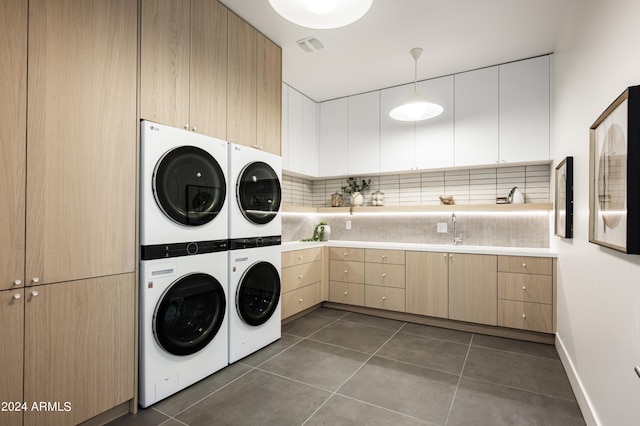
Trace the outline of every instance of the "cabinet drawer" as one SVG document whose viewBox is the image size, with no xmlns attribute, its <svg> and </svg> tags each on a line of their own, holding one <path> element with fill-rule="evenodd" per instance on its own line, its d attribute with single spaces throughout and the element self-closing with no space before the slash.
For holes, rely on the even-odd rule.
<svg viewBox="0 0 640 426">
<path fill-rule="evenodd" d="M 508 300 L 498 300 L 498 325 L 500 326 L 549 333 L 553 333 L 553 326 L 552 305 Z"/>
<path fill-rule="evenodd" d="M 553 300 L 553 294 L 552 277 L 547 275 L 538 275 L 498 272 L 498 298 L 504 299 L 540 303 L 552 304 Z"/>
<path fill-rule="evenodd" d="M 364 249 L 360 248 L 350 248 L 334 247 L 330 247 L 329 252 L 330 260 L 338 260 L 355 261 L 364 262 Z"/>
<path fill-rule="evenodd" d="M 306 263 L 317 261 L 321 259 L 321 247 L 313 248 L 286 252 L 282 252 L 282 267 L 284 268 L 301 264 Z"/>
<path fill-rule="evenodd" d="M 322 292 L 321 283 L 317 282 L 308 286 L 302 287 L 282 295 L 282 319 L 286 318 L 295 314 L 318 304 L 322 302 Z"/>
<path fill-rule="evenodd" d="M 365 305 L 366 307 L 405 312 L 405 289 L 379 286 L 365 286 Z"/>
<path fill-rule="evenodd" d="M 364 263 L 362 262 L 340 261 L 331 259 L 329 269 L 329 281 L 338 281 L 364 284 Z"/>
<path fill-rule="evenodd" d="M 329 301 L 337 303 L 341 303 L 360 306 L 364 305 L 364 284 L 358 284 L 334 281 L 329 281 Z"/>
<path fill-rule="evenodd" d="M 321 262 L 318 261 L 310 263 L 306 263 L 282 269 L 282 294 L 310 284 L 321 281 Z"/>
<path fill-rule="evenodd" d="M 505 272 L 526 273 L 533 274 L 552 275 L 552 258 L 516 256 L 498 256 L 498 271 Z"/>
<path fill-rule="evenodd" d="M 398 264 L 405 265 L 405 251 L 401 250 L 370 249 L 365 249 L 364 258 L 364 262 L 379 263 L 394 264 Z"/>
<path fill-rule="evenodd" d="M 370 285 L 386 286 L 390 287 L 405 288 L 405 265 L 373 263 L 365 263 L 365 284 Z"/>
</svg>

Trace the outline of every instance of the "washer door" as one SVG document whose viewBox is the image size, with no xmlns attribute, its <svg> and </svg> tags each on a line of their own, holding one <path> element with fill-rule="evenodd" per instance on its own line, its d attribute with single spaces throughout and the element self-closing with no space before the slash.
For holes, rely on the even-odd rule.
<svg viewBox="0 0 640 426">
<path fill-rule="evenodd" d="M 281 200 L 281 187 L 280 182 L 276 173 L 269 165 L 263 162 L 255 162 L 247 165 L 242 171 L 239 176 L 236 190 L 236 195 L 239 207 L 245 218 L 251 222 L 257 224 L 265 224 L 273 220 L 280 208 Z"/>
<path fill-rule="evenodd" d="M 161 347 L 168 352 L 175 355 L 191 355 L 201 350 L 211 342 L 219 330 L 223 322 L 226 309 L 226 300 L 223 288 L 218 280 L 208 274 L 196 273 L 183 276 L 177 280 L 164 292 L 155 309 L 153 320 L 153 329 L 156 340 Z"/>
<path fill-rule="evenodd" d="M 236 307 L 239 317 L 247 324 L 253 326 L 257 326 L 262 324 L 269 320 L 276 310 L 280 296 L 281 286 L 279 274 L 277 270 L 271 263 L 265 262 L 259 262 L 254 264 L 246 270 L 241 279 L 236 294 Z"/>
<path fill-rule="evenodd" d="M 205 224 L 213 220 L 223 208 L 226 195 L 226 181 L 222 169 L 217 161 L 207 152 L 202 149 L 191 146 L 181 146 L 173 149 L 164 154 L 156 165 L 152 179 L 154 196 L 158 205 L 165 215 L 176 223 L 189 226 L 197 226 Z"/>
</svg>

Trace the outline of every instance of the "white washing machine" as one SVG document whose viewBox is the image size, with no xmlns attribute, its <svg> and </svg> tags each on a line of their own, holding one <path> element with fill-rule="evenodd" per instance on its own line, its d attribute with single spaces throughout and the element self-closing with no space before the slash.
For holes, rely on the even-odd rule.
<svg viewBox="0 0 640 426">
<path fill-rule="evenodd" d="M 229 163 L 230 167 L 229 178 L 229 239 L 280 236 L 282 232 L 281 209 L 281 197 L 282 163 L 281 156 L 236 144 L 229 144 Z"/>
<path fill-rule="evenodd" d="M 147 407 L 175 393 L 212 374 L 228 365 L 228 256 L 226 250 L 211 253 L 143 261 L 140 268 L 140 327 L 139 402 L 142 407 Z"/>
<path fill-rule="evenodd" d="M 280 275 L 281 261 L 281 252 L 280 237 L 278 237 L 259 239 L 248 239 L 244 243 L 236 242 L 238 248 L 231 244 L 235 249 L 228 251 L 229 259 L 229 364 L 237 361 L 281 338 L 281 279 Z"/>
<path fill-rule="evenodd" d="M 141 260 L 155 258 L 164 250 L 168 250 L 164 245 L 174 243 L 207 242 L 224 240 L 228 239 L 228 207 L 226 201 L 228 193 L 228 142 L 203 135 L 147 121 L 141 121 L 140 218 L 140 243 L 142 247 Z"/>
</svg>

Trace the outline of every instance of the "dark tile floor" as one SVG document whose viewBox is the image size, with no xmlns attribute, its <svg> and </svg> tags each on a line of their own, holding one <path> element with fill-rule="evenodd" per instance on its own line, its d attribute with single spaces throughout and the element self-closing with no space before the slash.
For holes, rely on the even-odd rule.
<svg viewBox="0 0 640 426">
<path fill-rule="evenodd" d="M 555 348 L 551 346 L 455 331 L 322 308 L 284 326 L 279 341 L 135 415 L 129 415 L 113 422 L 111 426 L 132 425 L 278 425 L 491 425 L 585 425 L 584 421 Z"/>
</svg>

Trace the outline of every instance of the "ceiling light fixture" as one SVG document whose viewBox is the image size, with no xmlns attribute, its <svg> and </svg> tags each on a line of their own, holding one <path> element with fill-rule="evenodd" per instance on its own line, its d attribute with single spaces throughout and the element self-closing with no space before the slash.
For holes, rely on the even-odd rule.
<svg viewBox="0 0 640 426">
<path fill-rule="evenodd" d="M 443 107 L 430 101 L 423 95 L 417 91 L 417 63 L 418 59 L 423 52 L 423 48 L 413 48 L 410 51 L 415 63 L 414 78 L 414 91 L 407 99 L 394 109 L 390 111 L 389 116 L 395 120 L 404 121 L 418 121 L 432 118 L 439 115 L 444 111 Z"/>
<path fill-rule="evenodd" d="M 370 8 L 373 0 L 268 0 L 275 11 L 286 19 L 300 26 L 317 29 L 329 29 L 342 27 L 350 24 L 361 18 Z"/>
</svg>

